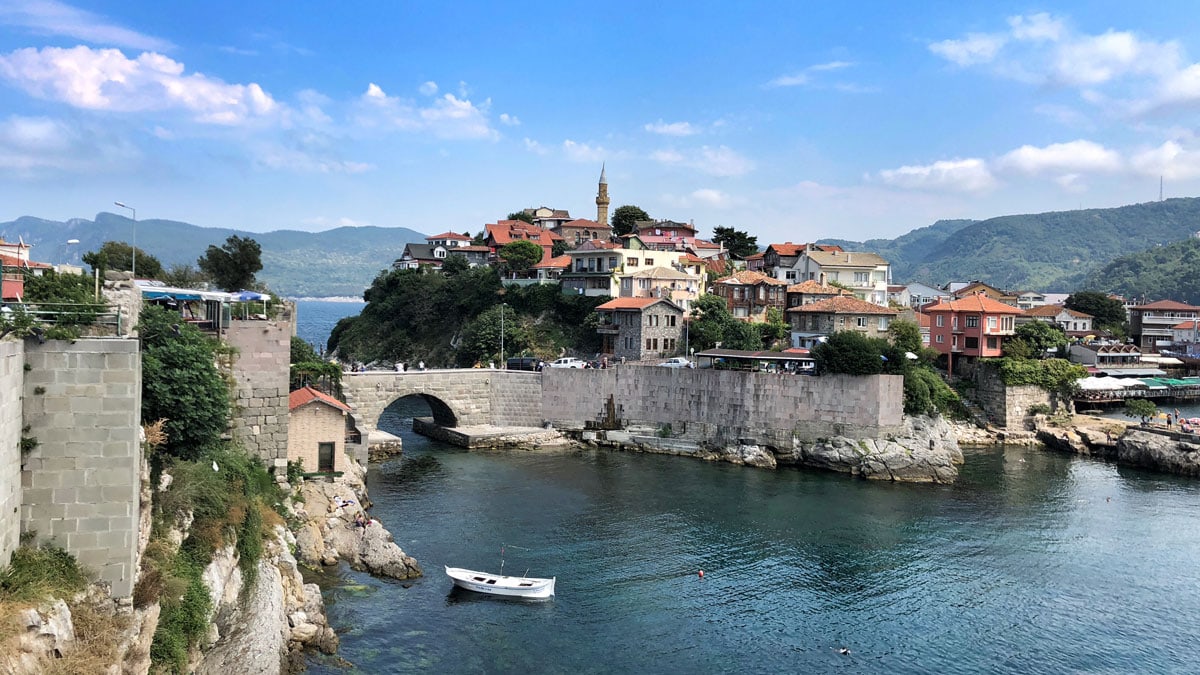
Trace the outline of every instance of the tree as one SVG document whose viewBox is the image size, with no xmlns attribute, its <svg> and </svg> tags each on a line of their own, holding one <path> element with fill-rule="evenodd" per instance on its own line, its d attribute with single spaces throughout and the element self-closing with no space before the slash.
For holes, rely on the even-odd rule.
<svg viewBox="0 0 1200 675">
<path fill-rule="evenodd" d="M 766 322 L 754 324 L 758 329 L 763 348 L 771 349 L 778 341 L 786 341 L 790 328 L 784 317 L 783 312 L 775 307 L 769 307 L 766 312 Z"/>
<path fill-rule="evenodd" d="M 522 210 L 517 212 L 509 213 L 506 219 L 509 220 L 519 220 L 533 225 L 533 215 Z"/>
<path fill-rule="evenodd" d="M 1016 336 L 1013 342 L 1018 340 L 1027 344 L 1032 352 L 1032 358 L 1043 358 L 1047 352 L 1054 351 L 1061 356 L 1065 356 L 1065 349 L 1068 345 L 1068 341 L 1062 329 L 1052 323 L 1041 321 L 1032 321 L 1018 327 L 1015 332 Z M 1006 355 L 1015 356 L 1010 349 L 1006 346 Z"/>
<path fill-rule="evenodd" d="M 1125 404 L 1124 414 L 1129 417 L 1136 417 L 1141 418 L 1141 422 L 1145 424 L 1157 414 L 1157 407 L 1153 402 L 1145 399 L 1126 399 Z"/>
<path fill-rule="evenodd" d="M 623 205 L 615 209 L 611 215 L 610 222 L 614 236 L 621 236 L 633 232 L 635 228 L 635 223 L 639 221 L 647 221 L 651 220 L 650 216 L 642 209 L 633 205 Z"/>
<path fill-rule="evenodd" d="M 96 251 L 85 253 L 82 257 L 83 262 L 91 266 L 95 270 L 108 270 L 131 271 L 133 267 L 133 254 L 134 248 L 125 242 L 107 241 Z M 140 278 L 161 279 L 164 273 L 162 265 L 158 259 L 139 248 L 136 251 L 137 273 Z"/>
<path fill-rule="evenodd" d="M 470 268 L 470 264 L 465 255 L 449 254 L 444 260 L 442 264 L 442 272 L 448 276 L 455 276 L 464 272 Z"/>
<path fill-rule="evenodd" d="M 517 273 L 524 272 L 541 260 L 543 253 L 543 249 L 532 241 L 521 239 L 509 243 L 500 248 L 498 254 L 510 271 Z"/>
<path fill-rule="evenodd" d="M 816 362 L 816 371 L 819 375 L 830 374 L 871 375 L 883 372 L 885 362 L 878 341 L 872 340 L 857 331 L 836 331 L 815 347 L 809 352 Z"/>
<path fill-rule="evenodd" d="M 1096 328 L 1103 330 L 1123 333 L 1126 320 L 1126 312 L 1122 302 L 1098 291 L 1080 291 L 1069 296 L 1064 303 L 1065 308 L 1092 315 Z"/>
<path fill-rule="evenodd" d="M 901 350 L 914 353 L 919 355 L 923 348 L 923 342 L 919 325 L 911 321 L 897 320 L 890 323 L 888 330 L 889 337 L 892 343 Z"/>
<path fill-rule="evenodd" d="M 752 236 L 745 232 L 729 227 L 718 226 L 714 228 L 713 242 L 723 244 L 733 256 L 743 259 L 758 252 L 757 237 Z"/>
<path fill-rule="evenodd" d="M 250 288 L 255 282 L 255 274 L 262 269 L 260 245 L 253 239 L 232 235 L 227 239 L 225 244 L 219 248 L 214 245 L 209 246 L 204 257 L 198 258 L 198 265 L 202 271 L 209 275 L 218 287 L 226 291 L 233 291 Z"/>
<path fill-rule="evenodd" d="M 557 240 L 553 243 L 552 250 L 552 257 L 558 257 L 564 255 L 568 250 L 572 250 L 574 246 L 563 238 L 562 240 Z"/>
<path fill-rule="evenodd" d="M 689 343 L 699 351 L 714 347 L 719 342 L 721 347 L 727 349 L 758 350 L 762 349 L 762 337 L 757 328 L 749 323 L 734 318 L 728 311 L 725 300 L 715 295 L 706 294 L 702 296 L 693 304 L 692 319 L 689 324 Z"/>
<path fill-rule="evenodd" d="M 230 406 L 230 398 L 224 379 L 215 366 L 217 343 L 194 327 L 181 321 L 179 315 L 161 307 L 149 305 L 141 311 L 138 328 L 142 353 L 142 416 L 145 421 L 164 419 L 167 438 L 164 448 L 171 455 L 186 459 L 193 459 L 219 444 L 227 424 Z"/>
<path fill-rule="evenodd" d="M 208 277 L 194 265 L 187 263 L 178 263 L 171 266 L 166 270 L 161 278 L 167 285 L 180 288 L 198 288 L 209 281 Z"/>
</svg>

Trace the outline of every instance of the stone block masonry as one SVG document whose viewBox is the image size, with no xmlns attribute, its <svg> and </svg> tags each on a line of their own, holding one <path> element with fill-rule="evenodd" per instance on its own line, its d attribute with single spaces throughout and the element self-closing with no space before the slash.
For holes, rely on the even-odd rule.
<svg viewBox="0 0 1200 675">
<path fill-rule="evenodd" d="M 113 598 L 132 595 L 139 519 L 141 394 L 141 360 L 137 339 L 81 339 L 73 342 L 61 341 L 10 343 L 0 344 L 0 391 L 5 392 L 0 407 L 0 440 L 10 433 L 8 404 L 13 379 L 9 372 L 9 344 L 15 344 L 24 351 L 21 393 L 24 425 L 29 427 L 24 434 L 38 443 L 25 457 L 21 472 L 21 526 L 25 532 L 36 532 L 38 541 L 60 545 L 111 586 Z M 0 462 L 0 487 L 7 482 L 7 453 Z M 11 446 L 4 439 L 4 454 Z"/>
<path fill-rule="evenodd" d="M 20 445 L 22 422 L 22 396 L 24 355 L 23 342 L 16 340 L 0 341 L 0 565 L 7 564 L 19 542 L 21 494 L 21 454 Z"/>
<path fill-rule="evenodd" d="M 543 410 L 549 422 L 564 428 L 578 427 L 582 421 L 602 421 L 611 398 L 617 418 L 625 425 L 670 426 L 673 434 L 717 444 L 749 442 L 776 447 L 791 447 L 794 440 L 809 442 L 828 437 L 879 438 L 899 430 L 903 421 L 903 377 L 883 375 L 864 377 L 836 376 L 815 377 L 707 369 L 668 369 L 651 366 L 628 365 L 604 370 L 549 369 L 543 372 Z"/>
<path fill-rule="evenodd" d="M 274 469 L 280 477 L 286 472 L 288 436 L 290 339 L 294 332 L 292 311 L 286 308 L 277 320 L 268 321 L 250 320 L 233 320 L 224 335 L 224 340 L 238 351 L 229 369 L 235 384 L 232 436 L 252 455 L 259 457 L 269 469 Z"/>
</svg>

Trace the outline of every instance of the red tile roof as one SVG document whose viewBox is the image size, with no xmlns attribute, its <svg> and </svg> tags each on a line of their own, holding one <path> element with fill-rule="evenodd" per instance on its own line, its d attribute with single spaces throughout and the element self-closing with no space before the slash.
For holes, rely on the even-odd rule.
<svg viewBox="0 0 1200 675">
<path fill-rule="evenodd" d="M 435 240 L 461 240 L 470 241 L 472 237 L 452 232 L 447 232 L 445 233 L 426 237 L 426 241 Z"/>
<path fill-rule="evenodd" d="M 310 386 L 292 391 L 289 395 L 289 410 L 294 410 L 313 401 L 321 402 L 340 410 L 347 412 L 352 410 L 349 406 L 326 394 L 315 389 Z"/>
<path fill-rule="evenodd" d="M 761 259 L 765 256 L 765 252 L 758 252 L 745 257 L 744 260 L 748 261 Z"/>
<path fill-rule="evenodd" d="M 597 310 L 642 310 L 659 302 L 663 302 L 674 306 L 674 304 L 664 299 L 658 298 L 644 298 L 622 297 L 611 300 L 596 307 Z"/>
<path fill-rule="evenodd" d="M 776 279 L 760 272 L 747 270 L 743 270 L 734 273 L 731 275 L 715 281 L 714 284 L 732 284 L 755 285 L 763 284 L 770 285 L 787 285 L 786 281 Z"/>
<path fill-rule="evenodd" d="M 1183 303 L 1171 300 L 1160 300 L 1147 304 L 1130 307 L 1130 311 L 1151 310 L 1172 310 L 1195 311 L 1200 311 L 1200 307 L 1193 306 Z"/>
<path fill-rule="evenodd" d="M 571 263 L 571 257 L 568 255 L 563 255 L 542 261 L 532 266 L 535 268 L 557 268 L 566 269 L 570 267 Z"/>
<path fill-rule="evenodd" d="M 850 291 L 827 285 L 823 285 L 814 280 L 806 280 L 800 283 L 792 285 L 787 288 L 788 293 L 816 294 L 831 295 L 848 295 L 852 294 Z"/>
<path fill-rule="evenodd" d="M 601 228 L 602 226 L 596 221 L 580 218 L 566 222 L 561 225 L 562 228 Z"/>
<path fill-rule="evenodd" d="M 1197 321 L 1193 320 L 1191 321 L 1186 321 L 1173 326 L 1172 327 L 1173 330 L 1195 330 Z"/>
<path fill-rule="evenodd" d="M 1024 314 L 1022 309 L 997 301 L 982 294 L 975 294 L 957 300 L 949 301 L 943 301 L 923 307 L 922 310 L 927 313 L 938 312 L 981 312 L 991 314 Z"/>
<path fill-rule="evenodd" d="M 1064 312 L 1074 318 L 1092 318 L 1092 315 L 1065 308 L 1063 305 L 1043 305 L 1025 310 L 1024 315 L 1034 317 L 1055 317 Z"/>
<path fill-rule="evenodd" d="M 851 296 L 840 296 L 825 299 L 805 305 L 789 308 L 786 312 L 812 313 L 857 314 L 886 315 L 896 315 L 898 311 L 889 307 L 880 306 Z"/>
</svg>

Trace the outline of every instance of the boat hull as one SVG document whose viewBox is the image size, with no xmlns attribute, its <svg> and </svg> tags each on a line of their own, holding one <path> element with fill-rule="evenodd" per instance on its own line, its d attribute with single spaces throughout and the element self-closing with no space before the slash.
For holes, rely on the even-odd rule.
<svg viewBox="0 0 1200 675">
<path fill-rule="evenodd" d="M 553 597 L 556 578 L 536 578 L 504 576 L 460 568 L 445 567 L 447 574 L 457 587 L 476 592 L 511 597 L 541 599 Z"/>
</svg>

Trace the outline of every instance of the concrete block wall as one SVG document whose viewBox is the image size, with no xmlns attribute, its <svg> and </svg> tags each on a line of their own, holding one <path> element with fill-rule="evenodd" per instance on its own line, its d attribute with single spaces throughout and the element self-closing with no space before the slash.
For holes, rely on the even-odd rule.
<svg viewBox="0 0 1200 675">
<path fill-rule="evenodd" d="M 555 425 L 572 426 L 586 420 L 600 420 L 611 395 L 622 423 L 655 426 L 670 424 L 673 431 L 707 441 L 727 442 L 745 438 L 772 445 L 786 446 L 794 436 L 806 441 L 837 435 L 858 438 L 877 437 L 898 430 L 903 418 L 903 377 L 884 375 L 865 377 L 835 376 L 815 377 L 706 369 L 670 369 L 629 364 L 604 370 L 549 369 L 543 372 L 543 414 Z"/>
<path fill-rule="evenodd" d="M 53 542 L 76 556 L 80 563 L 111 585 L 113 597 L 128 597 L 132 594 L 139 520 L 141 392 L 141 362 L 138 341 L 130 339 L 82 339 L 75 341 L 24 342 L 26 370 L 23 374 L 23 422 L 30 428 L 26 435 L 37 439 L 38 445 L 27 455 L 21 475 L 22 493 L 21 521 L 24 531 L 36 531 L 38 542 Z"/>
<path fill-rule="evenodd" d="M 290 340 L 294 331 L 291 312 L 285 312 L 279 319 L 270 321 L 250 320 L 233 320 L 223 336 L 226 342 L 238 351 L 231 364 L 231 375 L 235 383 L 232 435 L 249 453 L 260 458 L 269 469 L 274 468 L 279 472 L 286 470 L 288 440 Z"/>
<path fill-rule="evenodd" d="M 1000 378 L 994 367 L 980 366 L 975 371 L 976 386 L 975 399 L 993 424 L 1008 430 L 1022 430 L 1030 408 L 1035 405 L 1054 406 L 1053 395 L 1040 387 L 1032 385 L 1008 386 Z"/>
<path fill-rule="evenodd" d="M 23 424 L 22 411 L 24 350 L 22 340 L 0 340 L 0 566 L 7 565 L 19 542 L 21 494 L 21 466 L 22 458 L 19 446 Z"/>
<path fill-rule="evenodd" d="M 492 403 L 491 401 L 492 424 L 503 426 L 516 426 L 539 427 L 545 424 L 542 409 L 542 394 L 541 373 L 517 371 L 502 371 L 496 373 L 490 378 Z"/>
</svg>

